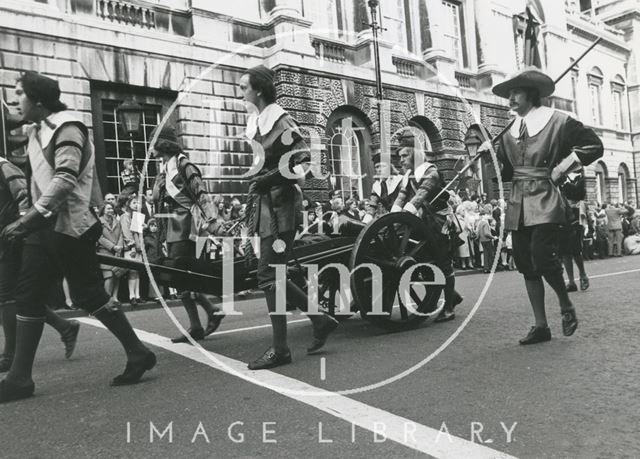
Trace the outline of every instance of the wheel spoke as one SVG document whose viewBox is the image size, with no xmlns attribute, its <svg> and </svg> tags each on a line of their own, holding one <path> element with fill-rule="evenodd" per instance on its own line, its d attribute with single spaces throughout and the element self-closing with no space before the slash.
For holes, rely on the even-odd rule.
<svg viewBox="0 0 640 459">
<path fill-rule="evenodd" d="M 395 282 L 389 282 L 384 284 L 385 288 L 383 292 L 383 311 L 388 312 L 390 316 L 393 309 L 396 290 L 396 286 Z"/>
<path fill-rule="evenodd" d="M 406 307 L 405 306 L 403 301 L 399 301 L 399 307 L 402 320 L 405 321 L 408 319 L 408 311 Z"/>
<path fill-rule="evenodd" d="M 421 312 L 422 302 L 423 304 L 424 299 L 420 299 L 415 290 L 411 287 L 410 288 L 410 295 L 415 304 L 415 308 L 414 308 L 417 312 Z"/>
<path fill-rule="evenodd" d="M 422 250 L 423 250 L 427 243 L 426 241 L 420 241 L 416 246 L 412 248 L 408 255 L 412 257 L 414 257 Z"/>
<path fill-rule="evenodd" d="M 410 237 L 412 230 L 409 226 L 407 226 L 404 231 L 401 238 L 400 243 L 399 255 L 401 256 L 405 253 Z"/>
</svg>

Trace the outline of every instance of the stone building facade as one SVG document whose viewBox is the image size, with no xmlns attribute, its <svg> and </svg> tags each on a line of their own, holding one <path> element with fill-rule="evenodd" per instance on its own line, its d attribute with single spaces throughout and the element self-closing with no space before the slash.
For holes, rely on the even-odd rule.
<svg viewBox="0 0 640 459">
<path fill-rule="evenodd" d="M 241 139 L 247 113 L 238 99 L 237 83 L 244 69 L 262 63 L 277 71 L 278 102 L 294 116 L 310 139 L 317 139 L 329 177 L 309 182 L 309 198 L 324 201 L 328 189 L 340 189 L 344 196 L 366 197 L 371 189 L 374 156 L 379 152 L 383 136 L 395 144 L 408 134 L 418 139 L 449 179 L 469 160 L 471 132 L 477 129 L 495 136 L 509 120 L 504 102 L 491 94 L 490 87 L 521 66 L 524 1 L 488 0 L 384 0 L 379 11 L 384 29 L 379 46 L 383 93 L 390 115 L 382 137 L 377 103 L 373 37 L 365 22 L 371 20 L 366 0 L 237 0 L 230 2 L 199 0 L 4 0 L 0 6 L 0 86 L 7 101 L 12 102 L 14 81 L 22 70 L 34 69 L 59 79 L 66 103 L 92 130 L 104 192 L 119 192 L 122 161 L 133 156 L 142 169 L 151 131 L 161 121 L 175 125 L 190 159 L 201 167 L 209 192 L 235 196 L 246 192 L 246 174 L 254 160 L 250 145 Z M 636 2 L 619 1 L 581 11 L 584 2 L 542 0 L 540 40 L 546 68 L 551 75 L 560 73 L 597 33 L 605 39 L 560 85 L 550 104 L 573 113 L 600 132 L 607 148 L 604 160 L 588 169 L 590 198 L 596 201 L 623 198 L 637 203 L 637 149 L 631 142 L 640 125 L 637 104 L 621 102 L 639 99 L 635 23 L 640 10 Z M 130 139 L 118 123 L 116 107 L 129 98 L 142 105 L 141 129 Z M 485 162 L 462 186 L 496 196 L 493 165 Z M 146 175 L 153 177 L 159 165 L 149 160 Z M 589 105 L 591 94 L 600 103 L 597 112 Z M 592 92 L 594 83 L 599 83 L 600 92 Z M 613 96 L 619 109 L 613 113 Z"/>
</svg>

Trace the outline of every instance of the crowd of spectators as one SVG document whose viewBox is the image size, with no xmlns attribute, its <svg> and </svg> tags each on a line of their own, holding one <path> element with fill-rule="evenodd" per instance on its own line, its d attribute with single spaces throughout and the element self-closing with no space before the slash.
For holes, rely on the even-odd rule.
<svg viewBox="0 0 640 459">
<path fill-rule="evenodd" d="M 132 178 L 133 174 L 129 168 L 123 179 L 124 192 L 117 197 L 108 193 L 104 199 L 104 206 L 99 210 L 104 232 L 98 243 L 98 253 L 140 260 L 143 247 L 150 263 L 157 262 L 167 254 L 164 233 L 166 217 L 155 218 L 164 211 L 157 208 L 151 188 L 145 191 L 140 204 L 137 195 L 137 184 Z M 454 219 L 461 241 L 454 254 L 454 266 L 460 270 L 476 269 L 489 273 L 498 250 L 497 270 L 515 270 L 510 232 L 500 233 L 505 207 L 503 200 L 488 200 L 486 194 L 472 194 L 463 191 L 450 194 L 450 204 L 454 211 Z M 584 203 L 581 222 L 583 227 L 583 254 L 585 260 L 635 254 L 640 254 L 640 211 L 636 211 L 631 203 L 611 204 Z M 325 202 L 315 202 L 304 196 L 305 221 L 303 226 L 306 232 L 328 234 L 334 229 L 338 218 L 345 218 L 365 224 L 388 212 L 381 204 L 359 199 L 354 191 L 347 198 L 338 190 L 331 193 Z M 145 275 L 140 275 L 137 271 L 103 265 L 102 270 L 106 290 L 114 300 L 127 299 L 133 305 L 148 299 L 158 300 Z M 238 237 L 247 236 L 246 223 L 247 204 L 239 197 L 218 199 L 218 214 L 227 224 L 227 233 Z M 175 289 L 169 289 L 163 293 L 166 298 L 176 298 Z M 244 255 L 244 246 L 238 241 L 236 251 L 238 255 Z"/>
</svg>

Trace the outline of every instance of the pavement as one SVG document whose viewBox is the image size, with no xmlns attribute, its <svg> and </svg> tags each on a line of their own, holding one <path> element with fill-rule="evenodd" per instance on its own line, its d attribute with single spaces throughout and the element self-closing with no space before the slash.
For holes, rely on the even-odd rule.
<svg viewBox="0 0 640 459">
<path fill-rule="evenodd" d="M 305 457 L 334 458 L 445 457 L 600 458 L 640 457 L 640 402 L 638 398 L 640 351 L 638 299 L 640 295 L 640 256 L 587 262 L 592 287 L 587 291 L 571 293 L 581 323 L 574 337 L 562 337 L 560 311 L 554 295 L 547 289 L 547 311 L 553 339 L 547 343 L 523 347 L 516 342 L 525 335 L 533 320 L 521 277 L 515 272 L 460 277 L 457 286 L 466 299 L 456 310 L 457 320 L 440 324 L 428 323 L 413 331 L 388 334 L 356 316 L 342 323 L 320 355 L 307 356 L 304 351 L 312 336 L 309 322 L 297 313 L 291 316 L 288 336 L 294 363 L 269 371 L 248 371 L 245 364 L 260 355 L 270 344 L 270 328 L 263 299 L 257 297 L 237 302 L 235 309 L 243 315 L 226 317 L 219 331 L 201 343 L 203 348 L 171 344 L 168 339 L 178 333 L 170 315 L 183 325 L 187 318 L 181 307 L 137 309 L 127 313 L 132 324 L 158 356 L 158 366 L 133 387 L 110 387 L 107 382 L 124 368 L 124 354 L 113 337 L 90 318 L 80 318 L 82 322 L 76 353 L 67 361 L 56 332 L 46 327 L 34 370 L 37 394 L 29 399 L 0 406 L 0 456 L 4 458 L 224 457 Z"/>
</svg>

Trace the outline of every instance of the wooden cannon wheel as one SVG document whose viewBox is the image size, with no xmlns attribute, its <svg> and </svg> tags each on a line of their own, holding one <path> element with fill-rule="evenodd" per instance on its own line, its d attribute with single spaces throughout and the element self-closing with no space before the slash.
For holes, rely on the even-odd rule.
<svg viewBox="0 0 640 459">
<path fill-rule="evenodd" d="M 439 270 L 424 266 L 415 267 L 404 292 L 400 287 L 401 276 L 418 263 L 432 263 L 433 243 L 426 225 L 420 218 L 405 212 L 387 214 L 369 224 L 357 238 L 351 254 L 350 269 L 359 268 L 351 275 L 351 291 L 362 317 L 374 324 L 390 331 L 401 331 L 417 327 L 438 311 L 444 282 L 444 278 Z M 368 268 L 362 266 L 365 262 L 379 267 L 382 274 L 381 291 L 375 296 L 372 288 L 380 283 Z M 380 300 L 382 304 L 382 314 L 373 307 L 376 300 Z M 421 282 L 431 283 L 436 285 L 422 284 Z"/>
</svg>

